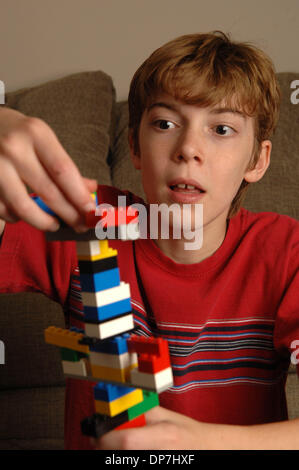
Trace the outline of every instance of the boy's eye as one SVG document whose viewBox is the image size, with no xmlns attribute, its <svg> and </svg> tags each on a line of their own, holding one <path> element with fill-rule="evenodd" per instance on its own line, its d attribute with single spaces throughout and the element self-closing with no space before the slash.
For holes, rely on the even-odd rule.
<svg viewBox="0 0 299 470">
<path fill-rule="evenodd" d="M 224 135 L 224 136 L 228 135 L 232 135 L 234 131 L 232 128 L 226 125 L 217 125 L 215 128 L 215 132 L 219 135 Z"/>
<path fill-rule="evenodd" d="M 156 122 L 155 120 L 155 124 L 159 129 L 163 130 L 167 130 L 171 128 L 174 128 L 175 126 L 173 122 L 166 120 L 157 120 Z"/>
</svg>

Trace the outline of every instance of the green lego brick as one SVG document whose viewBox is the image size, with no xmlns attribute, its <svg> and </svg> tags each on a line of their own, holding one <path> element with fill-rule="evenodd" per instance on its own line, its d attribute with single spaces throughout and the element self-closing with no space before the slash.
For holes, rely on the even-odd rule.
<svg viewBox="0 0 299 470">
<path fill-rule="evenodd" d="M 128 407 L 127 413 L 128 411 L 128 420 L 131 420 L 145 413 L 154 407 L 159 405 L 159 400 L 158 395 L 156 392 L 146 391 L 148 390 L 143 390 L 143 396 L 144 398 L 142 402 L 129 408 Z"/>
<path fill-rule="evenodd" d="M 82 358 L 88 357 L 88 355 L 77 351 L 66 348 L 60 348 L 60 350 L 61 360 L 68 361 L 76 362 L 80 360 Z"/>
</svg>

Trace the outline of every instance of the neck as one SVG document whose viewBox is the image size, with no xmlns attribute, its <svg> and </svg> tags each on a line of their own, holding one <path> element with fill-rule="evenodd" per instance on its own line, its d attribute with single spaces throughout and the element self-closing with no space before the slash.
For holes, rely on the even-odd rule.
<svg viewBox="0 0 299 470">
<path fill-rule="evenodd" d="M 198 263 L 213 255 L 222 244 L 225 238 L 227 229 L 227 220 L 224 220 L 222 224 L 216 227 L 212 224 L 203 227 L 203 239 L 201 247 L 198 249 L 186 249 L 186 243 L 190 244 L 190 240 L 178 239 L 160 239 L 154 240 L 156 244 L 165 255 L 174 261 L 181 264 L 193 264 Z"/>
</svg>

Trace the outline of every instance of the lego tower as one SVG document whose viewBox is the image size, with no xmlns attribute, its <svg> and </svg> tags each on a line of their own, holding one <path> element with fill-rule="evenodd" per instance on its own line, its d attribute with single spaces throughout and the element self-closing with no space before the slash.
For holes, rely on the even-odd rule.
<svg viewBox="0 0 299 470">
<path fill-rule="evenodd" d="M 81 424 L 82 433 L 89 436 L 98 437 L 112 429 L 120 429 L 145 425 L 144 413 L 159 404 L 158 394 L 170 387 L 173 381 L 167 342 L 161 338 L 137 336 L 134 332 L 134 321 L 131 309 L 130 285 L 121 281 L 116 250 L 110 248 L 107 239 L 99 240 L 95 238 L 95 225 L 102 222 L 102 227 L 109 234 L 109 227 L 113 227 L 117 233 L 117 237 L 124 240 L 138 239 L 138 221 L 136 221 L 136 214 L 129 216 L 127 207 L 121 207 L 105 213 L 106 217 L 96 217 L 94 212 L 87 215 L 86 221 L 91 229 L 88 233 L 79 235 L 69 228 L 64 226 L 54 234 L 49 235 L 49 240 L 76 240 L 78 263 L 80 274 L 81 293 L 84 310 L 84 330 L 63 329 L 52 326 L 45 330 L 45 341 L 60 347 L 63 369 L 65 376 L 98 382 L 94 388 L 95 415 L 85 418 Z M 48 210 L 39 198 L 34 199 L 44 210 Z"/>
</svg>

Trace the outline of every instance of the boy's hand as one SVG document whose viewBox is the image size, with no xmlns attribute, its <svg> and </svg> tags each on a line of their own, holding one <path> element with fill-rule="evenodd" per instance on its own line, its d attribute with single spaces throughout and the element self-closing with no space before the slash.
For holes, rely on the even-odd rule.
<svg viewBox="0 0 299 470">
<path fill-rule="evenodd" d="M 141 427 L 120 430 L 111 431 L 98 439 L 91 439 L 92 444 L 96 450 L 164 450 L 187 449 L 202 449 L 206 448 L 206 432 L 211 429 L 209 424 L 199 422 L 183 415 L 158 406 L 149 411 L 145 414 L 147 426 Z M 205 430 L 206 426 L 210 428 Z"/>
<path fill-rule="evenodd" d="M 58 230 L 58 220 L 41 210 L 29 196 L 25 185 L 29 186 L 32 191 L 38 194 L 51 209 L 69 225 L 78 231 L 85 230 L 83 213 L 95 208 L 95 204 L 90 195 L 97 187 L 96 181 L 83 178 L 74 163 L 61 145 L 52 129 L 42 120 L 25 116 L 17 111 L 5 108 L 0 108 L 0 218 L 11 223 L 21 219 L 42 230 Z"/>
</svg>

